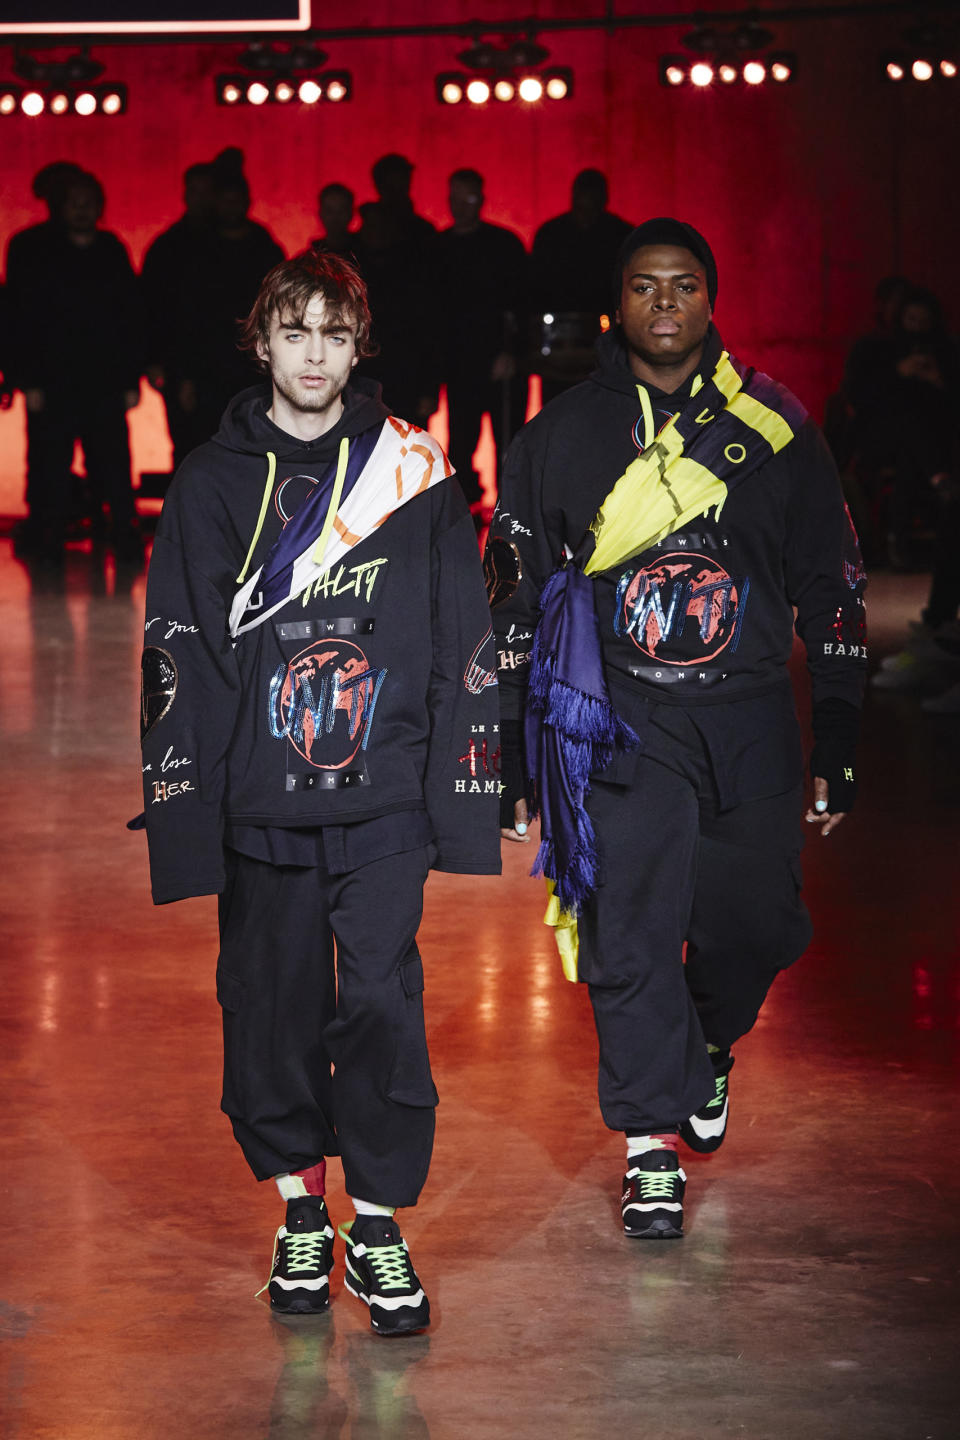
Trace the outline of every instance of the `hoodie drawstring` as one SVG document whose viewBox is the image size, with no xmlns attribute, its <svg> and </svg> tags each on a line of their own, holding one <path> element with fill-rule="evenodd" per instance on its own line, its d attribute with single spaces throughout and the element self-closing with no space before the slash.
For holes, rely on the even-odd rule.
<svg viewBox="0 0 960 1440">
<path fill-rule="evenodd" d="M 268 471 L 259 515 L 254 535 L 241 571 L 236 580 L 236 584 L 241 584 L 247 579 L 247 572 L 256 548 L 265 520 L 276 476 L 277 460 L 274 452 L 267 452 Z"/>
</svg>

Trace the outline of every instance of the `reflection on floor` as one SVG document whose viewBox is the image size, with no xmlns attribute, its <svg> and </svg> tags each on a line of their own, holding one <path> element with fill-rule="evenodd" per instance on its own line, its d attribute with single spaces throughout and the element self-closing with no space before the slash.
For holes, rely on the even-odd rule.
<svg viewBox="0 0 960 1440">
<path fill-rule="evenodd" d="M 715 1157 L 687 1157 L 689 1213 L 687 1238 L 658 1246 L 625 1240 L 617 1225 L 622 1140 L 604 1130 L 594 1103 L 595 1042 L 584 993 L 562 981 L 541 918 L 541 886 L 524 877 L 530 851 L 510 850 L 503 880 L 432 877 L 423 934 L 432 1055 L 442 1099 L 435 1162 L 421 1206 L 403 1222 L 435 1309 L 430 1335 L 391 1343 L 370 1337 L 363 1308 L 343 1290 L 340 1242 L 329 1317 L 280 1323 L 253 1294 L 264 1281 L 281 1204 L 270 1186 L 254 1185 L 219 1111 L 219 1022 L 212 981 L 216 946 L 214 902 L 199 900 L 155 911 L 148 900 L 144 839 L 123 829 L 138 807 L 137 686 L 144 585 L 90 554 L 71 552 L 62 576 L 32 575 L 0 541 L 1 943 L 6 964 L 2 1051 L 2 1436 L 81 1440 L 167 1440 L 171 1437 L 450 1437 L 683 1440 L 730 1436 L 779 1440 L 950 1440 L 958 1434 L 955 1348 L 958 1178 L 955 1072 L 960 1011 L 956 821 L 960 799 L 957 719 L 924 715 L 910 696 L 874 694 L 868 711 L 861 806 L 835 837 L 808 845 L 805 871 L 818 934 L 806 959 L 778 983 L 757 1030 L 738 1047 L 731 1138 Z M 878 654 L 895 649 L 922 600 L 922 577 L 878 577 L 873 587 L 873 641 Z M 330 1209 L 348 1218 L 335 1178 Z"/>
</svg>

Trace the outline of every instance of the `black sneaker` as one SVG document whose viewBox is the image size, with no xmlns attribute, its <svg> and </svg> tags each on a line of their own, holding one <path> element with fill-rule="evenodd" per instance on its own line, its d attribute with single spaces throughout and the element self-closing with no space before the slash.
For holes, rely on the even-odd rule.
<svg viewBox="0 0 960 1440">
<path fill-rule="evenodd" d="M 414 1333 L 427 1328 L 430 1318 L 429 1303 L 411 1263 L 407 1247 L 393 1218 L 382 1216 L 359 1216 L 348 1226 L 341 1226 L 339 1232 L 346 1243 L 344 1284 L 349 1291 L 369 1306 L 371 1328 L 378 1334 L 389 1336 Z"/>
<path fill-rule="evenodd" d="M 729 1073 L 734 1063 L 734 1057 L 727 1052 L 714 1057 L 715 1095 L 689 1119 L 681 1124 L 679 1132 L 682 1139 L 696 1153 L 710 1153 L 718 1149 L 724 1141 L 729 1114 Z"/>
<path fill-rule="evenodd" d="M 277 1232 L 271 1276 L 266 1287 L 272 1309 L 285 1314 L 313 1314 L 326 1310 L 329 1304 L 329 1274 L 333 1266 L 334 1233 L 323 1197 L 305 1196 L 287 1201 L 285 1224 Z"/>
<path fill-rule="evenodd" d="M 621 1205 L 625 1233 L 632 1238 L 663 1239 L 682 1237 L 683 1214 L 682 1207 L 686 1179 L 675 1150 L 652 1150 L 641 1154 L 628 1156 L 628 1167 L 624 1178 Z"/>
</svg>

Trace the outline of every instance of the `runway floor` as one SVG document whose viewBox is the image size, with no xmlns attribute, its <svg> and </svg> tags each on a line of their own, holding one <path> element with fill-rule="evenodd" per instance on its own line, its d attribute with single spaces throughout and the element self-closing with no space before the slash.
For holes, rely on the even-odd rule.
<svg viewBox="0 0 960 1440">
<path fill-rule="evenodd" d="M 191 1437 L 429 1440 L 709 1440 L 955 1440 L 960 1433 L 957 1282 L 960 1191 L 957 1074 L 960 974 L 957 916 L 960 718 L 923 715 L 914 696 L 872 694 L 867 711 L 861 804 L 833 837 L 808 843 L 804 866 L 817 935 L 806 957 L 777 983 L 757 1029 L 737 1047 L 730 1138 L 715 1157 L 688 1156 L 688 1230 L 683 1241 L 655 1244 L 624 1239 L 617 1210 L 623 1139 L 604 1130 L 595 1101 L 596 1046 L 586 993 L 564 982 L 543 925 L 541 884 L 525 878 L 532 848 L 508 850 L 503 879 L 430 878 L 422 936 L 431 1055 L 441 1098 L 434 1165 L 420 1207 L 400 1217 L 435 1311 L 429 1335 L 391 1342 L 371 1337 L 364 1308 L 342 1288 L 342 1241 L 328 1317 L 281 1322 L 254 1293 L 265 1281 L 282 1205 L 272 1185 L 255 1185 L 219 1111 L 220 1021 L 214 993 L 215 901 L 151 907 L 144 838 L 123 825 L 140 808 L 136 704 L 145 583 L 89 552 L 71 552 L 62 578 L 33 576 L 0 544 L 0 947 L 3 953 L 1 1419 L 2 1440 L 167 1440 Z M 923 600 L 924 576 L 876 576 L 870 596 L 875 654 L 896 649 Z M 337 1222 L 349 1218 L 335 1161 L 330 1208 Z"/>
</svg>

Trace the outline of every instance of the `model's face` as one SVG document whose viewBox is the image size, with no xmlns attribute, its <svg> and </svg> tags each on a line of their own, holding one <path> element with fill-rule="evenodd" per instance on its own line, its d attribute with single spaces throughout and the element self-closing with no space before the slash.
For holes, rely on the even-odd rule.
<svg viewBox="0 0 960 1440">
<path fill-rule="evenodd" d="M 273 315 L 268 344 L 258 346 L 258 354 L 269 366 L 276 404 L 278 394 L 292 410 L 305 414 L 321 414 L 337 403 L 357 361 L 355 324 L 330 313 L 322 296 L 316 295 L 308 303 L 300 325 L 292 315 Z"/>
<path fill-rule="evenodd" d="M 339 233 L 347 231 L 353 217 L 353 201 L 350 196 L 341 192 L 335 191 L 322 197 L 319 202 L 319 217 L 327 233 Z"/>
<path fill-rule="evenodd" d="M 704 266 L 692 253 L 684 248 L 667 245 L 649 245 L 637 250 L 624 267 L 620 301 L 617 317 L 628 351 L 652 368 L 676 368 L 692 358 L 702 348 L 711 317 Z"/>
<path fill-rule="evenodd" d="M 450 182 L 448 197 L 449 210 L 456 225 L 471 225 L 477 220 L 483 203 L 483 194 L 479 187 L 462 180 L 455 180 Z"/>
<path fill-rule="evenodd" d="M 87 185 L 70 185 L 66 193 L 61 211 L 63 223 L 69 231 L 79 234 L 89 234 L 95 230 L 101 215 L 101 208 L 98 194 Z"/>
</svg>

